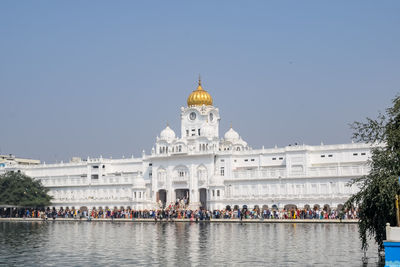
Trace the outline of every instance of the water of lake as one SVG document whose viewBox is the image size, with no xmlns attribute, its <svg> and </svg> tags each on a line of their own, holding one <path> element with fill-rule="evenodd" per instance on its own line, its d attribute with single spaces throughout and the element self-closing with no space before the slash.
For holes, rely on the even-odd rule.
<svg viewBox="0 0 400 267">
<path fill-rule="evenodd" d="M 148 223 L 72 222 L 50 222 L 45 223 L 39 222 L 0 222 L 0 265 L 53 266 L 51 265 L 68 266 L 95 265 L 120 266 L 247 266 L 361 266 L 363 253 L 360 248 L 357 224 L 308 224 L 272 223 L 250 224 L 226 223 Z M 368 253 L 370 266 L 376 266 L 377 258 L 377 245 L 371 244 Z"/>
</svg>

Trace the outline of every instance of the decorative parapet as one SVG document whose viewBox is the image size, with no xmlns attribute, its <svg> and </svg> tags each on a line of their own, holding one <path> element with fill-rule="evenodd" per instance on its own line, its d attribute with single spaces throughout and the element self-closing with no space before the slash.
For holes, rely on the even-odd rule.
<svg viewBox="0 0 400 267">
<path fill-rule="evenodd" d="M 182 177 L 178 176 L 174 176 L 176 177 L 172 177 L 172 179 L 171 179 L 173 183 L 188 183 L 189 181 L 189 177 L 185 176 Z"/>
<path fill-rule="evenodd" d="M 307 172 L 297 173 L 287 173 L 286 168 L 270 168 L 258 170 L 236 170 L 232 171 L 234 179 L 247 179 L 251 180 L 255 179 L 282 178 L 320 177 L 338 177 L 342 176 L 346 177 L 355 176 L 365 175 L 369 173 L 369 167 L 365 165 L 353 165 L 349 166 L 341 166 L 319 167 L 308 167 Z"/>
</svg>

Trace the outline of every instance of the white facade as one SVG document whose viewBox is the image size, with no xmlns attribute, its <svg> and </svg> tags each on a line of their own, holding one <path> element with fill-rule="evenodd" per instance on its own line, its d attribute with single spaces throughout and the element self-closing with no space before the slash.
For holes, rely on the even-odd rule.
<svg viewBox="0 0 400 267">
<path fill-rule="evenodd" d="M 218 108 L 211 105 L 190 105 L 181 109 L 181 136 L 177 137 L 174 131 L 168 125 L 160 134 L 149 156 L 144 153 L 141 158 L 111 159 L 100 158 L 83 160 L 75 158 L 70 163 L 42 164 L 34 166 L 10 165 L 0 167 L 0 173 L 6 171 L 20 171 L 40 181 L 50 189 L 50 194 L 55 198 L 52 202 L 54 207 L 80 207 L 97 208 L 130 207 L 136 209 L 146 209 L 159 208 L 159 202 L 167 205 L 175 202 L 177 198 L 188 197 L 190 208 L 205 207 L 209 209 L 222 209 L 229 205 L 246 205 L 250 207 L 267 205 L 282 208 L 287 204 L 294 204 L 301 208 L 308 203 L 311 207 L 317 204 L 322 207 L 326 204 L 334 207 L 345 202 L 358 188 L 345 186 L 351 179 L 368 173 L 367 161 L 370 156 L 370 144 L 346 144 L 313 146 L 303 145 L 287 146 L 282 148 L 258 149 L 251 149 L 237 132 L 231 128 L 225 133 L 223 138 L 219 138 L 219 127 L 220 117 Z"/>
</svg>

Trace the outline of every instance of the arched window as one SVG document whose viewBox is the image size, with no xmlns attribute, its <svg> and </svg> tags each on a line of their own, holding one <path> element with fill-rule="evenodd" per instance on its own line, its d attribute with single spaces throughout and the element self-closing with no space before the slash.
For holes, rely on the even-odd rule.
<svg viewBox="0 0 400 267">
<path fill-rule="evenodd" d="M 200 165 L 197 169 L 197 176 L 199 181 L 205 181 L 207 178 L 207 169 L 204 165 Z"/>
<path fill-rule="evenodd" d="M 159 181 L 162 181 L 166 179 L 166 170 L 162 168 L 158 170 L 157 177 Z"/>
<path fill-rule="evenodd" d="M 189 175 L 189 171 L 187 167 L 185 166 L 177 166 L 179 167 L 175 168 L 174 173 L 175 173 L 175 177 L 188 177 Z"/>
</svg>

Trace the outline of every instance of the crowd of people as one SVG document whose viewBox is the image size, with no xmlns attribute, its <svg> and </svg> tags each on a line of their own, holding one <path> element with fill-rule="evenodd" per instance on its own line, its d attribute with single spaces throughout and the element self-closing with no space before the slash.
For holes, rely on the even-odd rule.
<svg viewBox="0 0 400 267">
<path fill-rule="evenodd" d="M 167 220 L 184 219 L 196 220 L 225 219 L 258 219 L 262 220 L 267 219 L 340 219 L 358 219 L 358 209 L 349 210 L 339 209 L 301 209 L 295 208 L 287 209 L 267 208 L 261 209 L 257 207 L 250 209 L 245 206 L 240 209 L 236 208 L 233 209 L 228 206 L 224 209 L 211 210 L 201 209 L 192 210 L 179 205 L 170 205 L 164 208 L 148 210 L 136 210 L 128 208 L 116 208 L 112 209 L 108 208 L 102 209 L 79 209 L 71 208 L 62 209 L 48 208 L 44 209 L 22 208 L 14 208 L 4 209 L 0 208 L 0 217 L 40 218 L 45 219 L 67 218 L 82 219 L 141 219 Z"/>
</svg>

